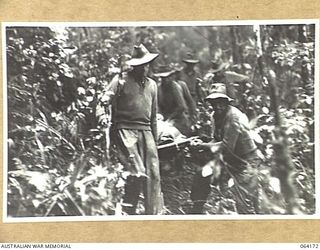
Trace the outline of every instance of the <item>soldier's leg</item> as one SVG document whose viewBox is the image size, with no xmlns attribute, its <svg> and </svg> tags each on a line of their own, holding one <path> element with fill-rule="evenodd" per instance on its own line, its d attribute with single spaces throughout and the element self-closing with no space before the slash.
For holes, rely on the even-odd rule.
<svg viewBox="0 0 320 250">
<path fill-rule="evenodd" d="M 136 214 L 136 209 L 138 201 L 139 196 L 141 191 L 142 181 L 142 177 L 138 174 L 144 174 L 145 172 L 143 164 L 138 151 L 138 140 L 137 135 L 139 131 L 133 130 L 120 129 L 114 131 L 112 139 L 117 149 L 117 154 L 118 158 L 123 165 L 127 171 L 131 172 L 132 175 L 128 176 L 126 181 L 125 188 L 125 193 L 123 199 L 124 204 L 123 207 L 123 211 L 130 215 Z"/>
<path fill-rule="evenodd" d="M 123 211 L 129 215 L 133 215 L 136 214 L 136 210 L 139 197 L 141 191 L 142 179 L 141 177 L 132 176 L 128 176 L 127 179 L 125 186 L 125 193 L 123 199 L 123 203 L 124 203 L 123 207 Z"/>
<path fill-rule="evenodd" d="M 139 136 L 139 150 L 142 158 L 145 163 L 146 169 L 146 177 L 144 182 L 145 214 L 155 215 L 160 213 L 162 209 L 163 205 L 163 198 L 161 192 L 160 173 L 159 164 L 158 153 L 155 141 L 151 131 L 143 131 Z"/>
<path fill-rule="evenodd" d="M 178 172 L 184 171 L 183 170 L 183 169 L 185 162 L 185 155 L 183 151 L 183 149 L 179 151 L 178 151 L 176 156 L 174 160 L 174 170 Z"/>
<path fill-rule="evenodd" d="M 234 195 L 236 203 L 237 211 L 240 214 L 254 214 L 258 213 L 258 208 L 257 204 L 258 196 L 258 184 L 257 186 L 258 181 L 256 173 L 247 169 L 247 171 L 245 172 L 234 175 L 235 182 L 232 191 Z"/>
<path fill-rule="evenodd" d="M 193 214 L 202 214 L 203 212 L 203 207 L 207 200 L 210 190 L 211 176 L 203 177 L 202 178 L 201 170 L 198 170 L 195 175 L 193 181 L 191 193 L 191 199 L 193 202 L 193 206 L 191 212 Z"/>
</svg>

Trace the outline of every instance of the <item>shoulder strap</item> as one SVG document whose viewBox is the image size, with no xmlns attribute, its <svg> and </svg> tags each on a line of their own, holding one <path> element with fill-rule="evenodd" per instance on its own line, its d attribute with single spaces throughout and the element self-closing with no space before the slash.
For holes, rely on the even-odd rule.
<svg viewBox="0 0 320 250">
<path fill-rule="evenodd" d="M 111 113 L 117 112 L 117 101 L 119 97 L 120 97 L 123 90 L 125 84 L 125 80 L 121 73 L 120 73 L 118 77 L 118 82 L 116 92 L 114 98 L 112 102 L 112 110 L 111 108 L 112 112 Z"/>
<path fill-rule="evenodd" d="M 125 80 L 122 75 L 123 74 L 119 74 L 118 76 L 118 80 L 117 85 L 116 92 L 114 96 L 114 98 L 112 102 L 113 105 L 117 104 L 116 103 L 117 98 L 121 95 L 123 89 L 125 84 Z"/>
</svg>

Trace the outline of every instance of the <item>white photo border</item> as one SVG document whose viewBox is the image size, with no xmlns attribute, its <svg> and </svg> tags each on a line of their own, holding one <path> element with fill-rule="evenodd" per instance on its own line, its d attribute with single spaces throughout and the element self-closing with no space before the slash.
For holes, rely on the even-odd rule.
<svg viewBox="0 0 320 250">
<path fill-rule="evenodd" d="M 319 29 L 320 19 L 282 19 L 280 20 L 234 20 L 190 21 L 157 21 L 103 22 L 2 22 L 2 51 L 3 93 L 3 122 L 2 126 L 3 130 L 3 202 L 3 215 L 2 222 L 7 223 L 36 222 L 56 222 L 105 221 L 136 221 L 151 220 L 156 221 L 193 220 L 197 220 L 201 221 L 206 220 L 296 220 L 309 220 L 320 219 L 320 186 L 319 181 L 320 153 L 320 116 L 319 111 L 320 107 L 319 64 Z M 29 27 L 89 27 L 128 27 L 151 26 L 155 27 L 170 26 L 233 26 L 256 25 L 293 25 L 296 24 L 315 24 L 315 39 L 314 92 L 314 110 L 315 114 L 314 133 L 314 157 L 315 179 L 315 203 L 316 209 L 315 214 L 311 215 L 217 215 L 141 215 L 119 216 L 114 215 L 106 216 L 65 216 L 43 217 L 7 217 L 7 188 L 8 183 L 7 179 L 8 171 L 8 148 L 7 141 L 8 137 L 7 124 L 8 119 L 7 100 L 7 79 L 6 36 L 6 28 L 10 26 Z"/>
</svg>

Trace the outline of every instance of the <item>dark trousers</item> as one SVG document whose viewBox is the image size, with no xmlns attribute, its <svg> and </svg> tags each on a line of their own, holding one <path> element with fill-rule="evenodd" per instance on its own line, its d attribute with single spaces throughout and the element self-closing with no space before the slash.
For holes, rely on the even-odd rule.
<svg viewBox="0 0 320 250">
<path fill-rule="evenodd" d="M 144 186 L 143 183 L 144 182 L 143 177 L 129 176 L 128 175 L 127 180 L 125 186 L 125 193 L 123 199 L 124 206 L 123 207 L 123 211 L 127 213 L 128 215 L 132 215 L 136 214 L 136 210 L 140 193 L 141 193 L 142 187 Z"/>
<path fill-rule="evenodd" d="M 207 200 L 208 196 L 210 192 L 211 176 L 206 177 L 202 177 L 201 172 L 202 171 L 197 171 L 195 175 L 194 175 L 191 193 L 191 199 L 193 202 L 193 206 L 190 212 L 192 214 L 202 214 L 203 212 L 203 207 Z"/>
<path fill-rule="evenodd" d="M 257 176 L 255 171 L 250 168 L 245 169 L 247 170 L 237 173 L 231 174 L 225 169 L 223 170 L 219 180 L 215 184 L 219 185 L 222 194 L 226 194 L 228 188 L 228 181 L 231 175 L 234 181 L 234 185 L 230 189 L 230 191 L 233 195 L 235 201 L 238 214 L 255 214 L 258 209 L 258 193 Z M 193 202 L 193 206 L 190 213 L 195 214 L 203 214 L 203 209 L 209 195 L 211 189 L 210 185 L 211 185 L 212 180 L 211 176 L 206 177 L 202 177 L 201 171 L 197 171 L 194 177 L 193 182 L 191 193 L 191 199 Z"/>
</svg>

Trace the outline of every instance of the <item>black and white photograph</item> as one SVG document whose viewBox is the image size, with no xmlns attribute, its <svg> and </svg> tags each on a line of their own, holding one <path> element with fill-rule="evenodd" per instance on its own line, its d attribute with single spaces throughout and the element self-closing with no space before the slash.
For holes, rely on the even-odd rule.
<svg viewBox="0 0 320 250">
<path fill-rule="evenodd" d="M 4 120 L 4 190 L 3 221 L 90 220 L 141 220 L 202 219 L 319 218 L 316 178 L 319 161 L 319 118 L 318 81 L 319 41 L 317 20 L 247 21 L 92 23 L 3 23 Z"/>
</svg>

